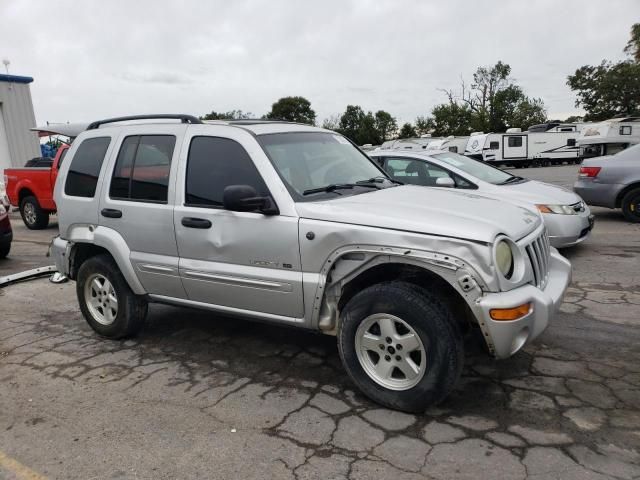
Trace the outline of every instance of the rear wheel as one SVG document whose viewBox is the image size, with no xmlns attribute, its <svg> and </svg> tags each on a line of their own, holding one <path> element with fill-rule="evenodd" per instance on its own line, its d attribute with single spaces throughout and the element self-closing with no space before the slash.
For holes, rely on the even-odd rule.
<svg viewBox="0 0 640 480">
<path fill-rule="evenodd" d="M 114 261 L 109 255 L 98 255 L 87 260 L 80 266 L 77 277 L 76 292 L 82 313 L 90 327 L 99 334 L 108 338 L 117 339 L 135 335 L 143 326 L 147 312 L 147 303 L 144 298 L 133 293 Z"/>
<path fill-rule="evenodd" d="M 625 218 L 629 221 L 635 223 L 640 223 L 640 188 L 636 188 L 626 193 L 622 200 L 621 205 L 622 211 Z"/>
<path fill-rule="evenodd" d="M 444 399 L 452 390 L 460 375 L 464 359 L 462 335 L 448 307 L 435 295 L 417 286 L 403 282 L 390 282 L 372 286 L 355 295 L 342 311 L 338 335 L 338 347 L 343 364 L 348 373 L 364 394 L 379 404 L 396 409 L 411 412 L 420 412 Z"/>
<path fill-rule="evenodd" d="M 26 196 L 20 203 L 20 211 L 23 221 L 28 228 L 34 230 L 43 229 L 47 227 L 49 223 L 49 213 L 43 210 L 34 196 Z"/>
</svg>

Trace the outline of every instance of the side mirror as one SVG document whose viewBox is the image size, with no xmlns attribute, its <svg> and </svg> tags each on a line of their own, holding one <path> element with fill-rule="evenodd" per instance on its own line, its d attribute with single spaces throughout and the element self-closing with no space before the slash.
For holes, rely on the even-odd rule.
<svg viewBox="0 0 640 480">
<path fill-rule="evenodd" d="M 278 211 L 270 197 L 266 196 L 258 196 L 256 191 L 252 186 L 246 185 L 232 185 L 226 187 L 223 192 L 223 207 L 227 210 L 233 211 L 248 212 L 258 211 L 264 214 L 271 215 L 277 214 Z"/>
<path fill-rule="evenodd" d="M 436 179 L 436 186 L 441 187 L 453 188 L 455 187 L 455 183 L 453 179 L 452 178 L 447 176 L 448 177 L 440 177 Z"/>
</svg>

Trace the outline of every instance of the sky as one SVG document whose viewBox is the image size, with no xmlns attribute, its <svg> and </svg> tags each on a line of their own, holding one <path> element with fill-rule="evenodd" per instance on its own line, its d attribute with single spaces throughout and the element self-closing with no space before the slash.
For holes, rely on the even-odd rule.
<svg viewBox="0 0 640 480">
<path fill-rule="evenodd" d="M 428 114 L 434 106 L 447 100 L 439 89 L 458 89 L 462 77 L 469 83 L 477 66 L 493 65 L 500 60 L 512 66 L 512 78 L 529 96 L 543 98 L 550 118 L 562 119 L 577 113 L 575 97 L 566 84 L 566 77 L 582 65 L 622 59 L 632 23 L 640 21 L 640 0 L 339 0 L 236 0 L 232 1 L 96 0 L 0 0 L 0 59 L 9 59 L 9 73 L 35 77 L 31 89 L 37 122 L 80 122 L 121 115 L 148 113 L 185 113 L 194 114 L 239 109 L 261 117 L 280 96 L 301 95 L 309 99 L 319 121 L 343 112 L 348 104 L 358 104 L 366 110 L 386 110 L 403 122 Z"/>
</svg>

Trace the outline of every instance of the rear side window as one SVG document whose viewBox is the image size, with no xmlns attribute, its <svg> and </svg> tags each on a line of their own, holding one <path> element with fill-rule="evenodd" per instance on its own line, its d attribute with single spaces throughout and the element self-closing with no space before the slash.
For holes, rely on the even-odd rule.
<svg viewBox="0 0 640 480">
<path fill-rule="evenodd" d="M 214 137 L 194 137 L 190 145 L 187 165 L 186 180 L 186 205 L 215 208 L 223 208 L 223 194 L 225 187 L 233 185 L 248 185 L 253 187 L 259 196 L 265 196 L 269 194 L 268 190 L 246 150 L 237 142 L 229 139 Z"/>
<path fill-rule="evenodd" d="M 176 138 L 171 135 L 138 135 L 126 137 L 121 145 L 112 177 L 109 193 L 110 198 L 119 199 L 166 203 L 167 199 L 170 169 Z"/>
<path fill-rule="evenodd" d="M 65 194 L 71 196 L 83 197 L 90 198 L 94 197 L 100 171 L 103 161 L 111 140 L 111 137 L 97 137 L 84 140 L 79 146 L 73 158 L 66 178 L 65 187 Z"/>
</svg>

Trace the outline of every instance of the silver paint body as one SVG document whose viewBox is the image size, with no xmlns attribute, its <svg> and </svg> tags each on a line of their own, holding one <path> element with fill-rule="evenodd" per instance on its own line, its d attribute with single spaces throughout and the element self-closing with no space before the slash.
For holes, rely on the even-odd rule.
<svg viewBox="0 0 640 480">
<path fill-rule="evenodd" d="M 292 132 L 327 132 L 315 127 L 279 123 L 237 126 L 221 122 L 200 125 L 148 124 L 107 126 L 82 133 L 72 145 L 53 194 L 59 209 L 60 235 L 54 241 L 51 250 L 59 271 L 69 274 L 69 259 L 76 244 L 91 243 L 109 250 L 133 291 L 156 301 L 188 306 L 335 333 L 339 316 L 338 303 L 345 284 L 370 268 L 384 263 L 402 263 L 429 270 L 449 283 L 466 303 L 485 335 L 490 351 L 500 358 L 507 357 L 544 330 L 560 302 L 570 279 L 570 264 L 552 247 L 540 252 L 539 262 L 546 271 L 538 283 L 534 277 L 533 260 L 527 259 L 526 248 L 536 241 L 546 241 L 546 231 L 538 212 L 468 192 L 400 186 L 329 200 L 295 202 L 255 137 L 262 134 Z M 230 138 L 241 144 L 249 154 L 279 209 L 279 215 L 267 216 L 261 214 L 185 206 L 186 161 L 191 138 L 200 135 Z M 110 178 L 122 140 L 126 135 L 171 133 L 176 136 L 176 146 L 171 167 L 167 205 L 111 200 L 108 195 Z M 77 147 L 85 138 L 111 136 L 111 140 L 93 200 L 66 196 L 63 183 Z M 499 276 L 495 269 L 494 244 L 498 238 L 512 239 L 519 265 L 511 281 Z M 515 322 L 496 322 L 490 319 L 489 309 L 520 305 L 529 301 L 535 306 L 529 315 Z M 213 227 L 205 230 L 187 229 L 180 224 L 184 216 L 210 219 Z M 122 219 L 107 219 L 99 215 L 102 208 L 122 209 Z M 314 233 L 313 239 L 306 238 L 309 231 Z"/>
<path fill-rule="evenodd" d="M 632 188 L 640 187 L 640 145 L 634 145 L 612 156 L 604 156 L 585 159 L 581 165 L 585 167 L 602 167 L 596 178 L 580 177 L 574 184 L 574 190 L 591 205 L 612 208 L 619 208 L 622 198 L 627 191 Z"/>
<path fill-rule="evenodd" d="M 448 153 L 444 150 L 407 152 L 406 151 L 378 151 L 368 153 L 371 158 L 390 157 L 410 158 L 429 162 L 448 171 L 452 172 L 478 187 L 478 190 L 465 190 L 484 195 L 490 195 L 495 197 L 535 208 L 536 204 L 576 205 L 582 202 L 580 196 L 573 192 L 559 186 L 542 182 L 531 180 L 525 182 L 502 185 L 496 185 L 478 178 L 456 167 L 433 156 L 439 153 Z M 589 236 L 581 233 L 589 227 L 590 209 L 585 204 L 583 210 L 576 215 L 550 214 L 546 213 L 542 215 L 548 231 L 551 245 L 557 248 L 563 248 L 575 245 L 585 240 Z M 431 187 L 435 188 L 446 188 L 444 187 Z"/>
</svg>

